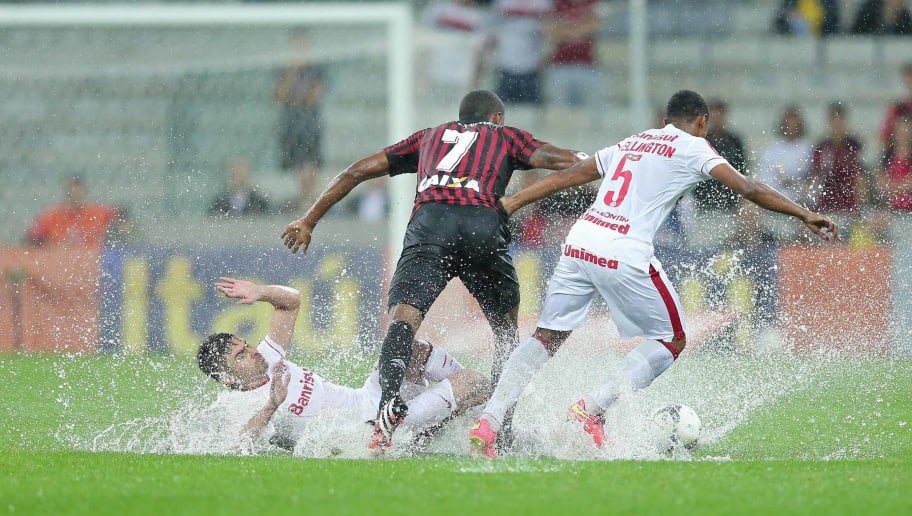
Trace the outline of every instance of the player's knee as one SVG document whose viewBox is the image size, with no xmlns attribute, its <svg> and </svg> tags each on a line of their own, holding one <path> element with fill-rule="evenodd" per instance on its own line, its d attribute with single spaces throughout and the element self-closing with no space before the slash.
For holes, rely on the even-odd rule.
<svg viewBox="0 0 912 516">
<path fill-rule="evenodd" d="M 433 345 L 429 341 L 422 339 L 413 339 L 412 344 L 412 353 L 413 361 L 418 365 L 423 367 L 433 349 Z"/>
<path fill-rule="evenodd" d="M 481 404 L 489 398 L 492 388 L 490 380 L 484 375 L 477 371 L 470 369 L 464 369 L 452 374 L 449 378 L 458 407 L 462 410 Z"/>
<path fill-rule="evenodd" d="M 389 314 L 391 320 L 393 321 L 390 326 L 398 322 L 408 323 L 415 331 L 420 327 L 423 317 L 421 310 L 413 306 L 406 304 L 397 304 L 390 309 Z"/>
<path fill-rule="evenodd" d="M 408 363 L 406 373 L 406 378 L 415 383 L 419 382 L 433 349 L 433 345 L 429 341 L 422 339 L 413 339 L 411 349 L 411 357 Z"/>
</svg>

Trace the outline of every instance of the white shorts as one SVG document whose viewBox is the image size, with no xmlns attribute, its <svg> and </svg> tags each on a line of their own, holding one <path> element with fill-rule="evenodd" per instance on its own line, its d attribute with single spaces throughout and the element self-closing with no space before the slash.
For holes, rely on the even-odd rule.
<svg viewBox="0 0 912 516">
<path fill-rule="evenodd" d="M 614 261 L 608 266 L 562 255 L 556 266 L 548 288 L 538 327 L 558 331 L 571 331 L 582 325 L 586 319 L 594 294 L 599 293 L 605 300 L 622 339 L 638 337 L 655 340 L 668 340 L 684 337 L 686 329 L 684 325 L 679 297 L 656 259 L 648 272 Z"/>
<path fill-rule="evenodd" d="M 366 421 L 376 417 L 382 393 L 379 378 L 379 370 L 376 365 L 362 387 L 356 389 L 325 382 L 324 387 L 326 398 L 326 406 L 336 409 L 349 410 L 358 414 Z M 400 397 L 407 402 L 423 392 L 427 389 L 427 384 L 422 385 L 403 380 L 400 390 Z"/>
</svg>

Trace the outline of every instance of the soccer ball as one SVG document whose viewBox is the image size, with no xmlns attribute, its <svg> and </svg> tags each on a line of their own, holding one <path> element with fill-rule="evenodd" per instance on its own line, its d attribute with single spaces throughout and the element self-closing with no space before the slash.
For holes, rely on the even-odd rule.
<svg viewBox="0 0 912 516">
<path fill-rule="evenodd" d="M 695 450 L 698 446 L 702 428 L 702 423 L 699 417 L 693 409 L 685 405 L 677 404 L 663 407 L 654 412 L 652 419 L 652 429 L 654 442 L 659 452 L 669 454 L 685 450 L 689 452 Z"/>
</svg>

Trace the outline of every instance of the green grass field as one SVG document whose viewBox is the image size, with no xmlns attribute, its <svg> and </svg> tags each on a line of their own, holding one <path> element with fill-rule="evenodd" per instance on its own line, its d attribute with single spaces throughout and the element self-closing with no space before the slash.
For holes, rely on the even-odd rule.
<svg viewBox="0 0 912 516">
<path fill-rule="evenodd" d="M 93 436 L 117 423 L 172 413 L 189 399 L 204 400 L 214 395 L 219 386 L 204 382 L 188 361 L 167 357 L 35 357 L 1 356 L 0 371 L 4 387 L 0 391 L 0 465 L 4 473 L 0 488 L 0 511 L 18 514 L 225 514 L 301 511 L 305 514 L 493 514 L 498 513 L 723 514 L 912 514 L 912 361 L 877 358 L 830 360 L 825 367 L 801 369 L 802 386 L 749 411 L 749 416 L 701 447 L 690 461 L 636 460 L 568 461 L 545 458 L 510 458 L 487 461 L 452 455 L 433 455 L 397 460 L 351 460 L 305 459 L 277 453 L 253 457 L 87 452 Z M 738 370 L 732 378 L 768 368 L 778 360 L 744 361 L 736 357 L 718 357 L 698 364 L 713 371 Z M 704 422 L 717 430 L 726 423 L 725 414 L 704 414 Z M 693 367 L 682 361 L 680 373 L 672 369 L 667 376 L 681 375 Z"/>
</svg>

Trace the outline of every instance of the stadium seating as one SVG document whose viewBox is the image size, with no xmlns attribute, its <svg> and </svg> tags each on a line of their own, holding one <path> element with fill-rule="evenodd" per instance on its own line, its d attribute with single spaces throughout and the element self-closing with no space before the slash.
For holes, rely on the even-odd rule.
<svg viewBox="0 0 912 516">
<path fill-rule="evenodd" d="M 276 143 L 278 110 L 270 95 L 281 61 L 274 52 L 288 45 L 284 31 L 246 29 L 241 43 L 229 29 L 198 29 L 180 38 L 183 44 L 193 43 L 193 56 L 152 30 L 99 29 L 89 36 L 58 38 L 59 52 L 39 72 L 29 72 L 26 83 L 17 71 L 27 70 L 32 60 L 48 58 L 40 49 L 47 32 L 9 29 L 0 31 L 0 42 L 12 60 L 0 83 L 10 94 L 0 101 L 0 166 L 8 180 L 0 195 L 0 243 L 18 242 L 27 223 L 39 209 L 59 198 L 61 178 L 72 173 L 85 175 L 93 197 L 131 207 L 132 214 L 164 221 L 202 215 L 209 197 L 222 184 L 226 160 L 239 153 L 251 157 L 263 189 L 277 197 L 294 185 L 277 171 Z M 747 137 L 750 149 L 756 153 L 765 146 L 782 106 L 790 102 L 804 107 L 811 137 L 821 135 L 825 103 L 845 98 L 850 108 L 850 126 L 865 139 L 868 160 L 875 159 L 876 136 L 885 104 L 902 93 L 898 66 L 910 58 L 907 39 L 834 37 L 823 41 L 772 36 L 768 29 L 778 1 L 677 3 L 676 12 L 663 0 L 652 1 L 649 100 L 657 108 L 673 90 L 689 86 L 709 96 L 724 96 L 730 102 L 732 126 Z M 325 102 L 325 179 L 358 157 L 388 144 L 385 59 L 341 59 L 329 65 L 329 85 Z M 578 112 L 549 109 L 542 117 L 515 109 L 507 121 L 528 127 L 536 134 L 558 143 L 592 151 L 630 132 L 627 33 L 622 2 L 608 2 L 600 50 L 608 84 L 601 126 L 582 125 Z M 433 103 L 419 87 L 416 103 L 416 127 L 454 116 L 456 106 Z M 89 55 L 97 55 L 97 68 L 90 71 L 70 65 Z M 224 63 L 225 49 L 240 45 L 245 49 L 235 62 Z M 843 6 L 843 26 L 849 22 L 857 0 Z M 348 41 L 321 32 L 331 45 Z M 131 56 L 143 54 L 143 67 L 132 65 Z"/>
</svg>

